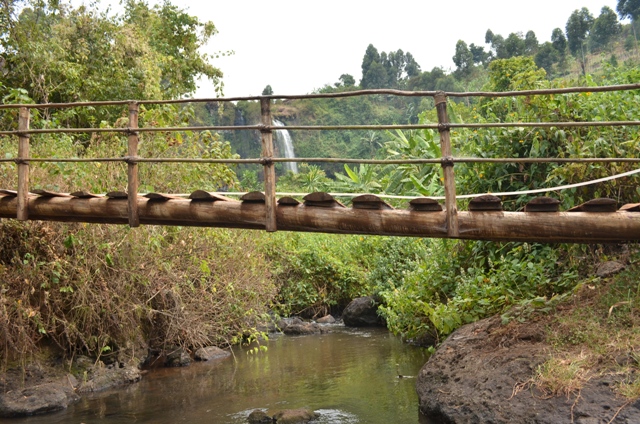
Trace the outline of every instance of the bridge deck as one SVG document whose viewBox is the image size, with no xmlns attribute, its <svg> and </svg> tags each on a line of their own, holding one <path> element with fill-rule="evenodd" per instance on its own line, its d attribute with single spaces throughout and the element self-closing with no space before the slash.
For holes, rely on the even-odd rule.
<svg viewBox="0 0 640 424">
<path fill-rule="evenodd" d="M 277 230 L 293 231 L 471 239 L 503 241 L 574 242 L 588 243 L 632 241 L 640 240 L 640 204 L 625 205 L 618 211 L 615 201 L 608 199 L 595 199 L 568 211 L 558 211 L 557 202 L 547 198 L 539 198 L 529 203 L 523 212 L 503 212 L 499 198 L 488 195 L 471 202 L 468 211 L 456 211 L 458 235 L 451 235 L 447 229 L 448 214 L 436 201 L 424 198 L 412 201 L 406 209 L 395 209 L 372 194 L 354 198 L 352 207 L 346 207 L 327 193 L 314 193 L 306 196 L 302 203 L 288 197 L 280 198 L 276 210 Z M 266 208 L 263 193 L 249 193 L 237 201 L 217 194 L 197 191 L 188 198 L 156 193 L 137 196 L 137 203 L 140 223 L 148 225 L 165 225 L 265 229 Z M 129 203 L 126 193 L 116 192 L 98 196 L 86 192 L 60 193 L 37 190 L 28 196 L 28 216 L 30 220 L 124 224 L 129 222 Z M 15 218 L 18 210 L 18 199 L 14 191 L 0 189 L 0 218 Z"/>
</svg>

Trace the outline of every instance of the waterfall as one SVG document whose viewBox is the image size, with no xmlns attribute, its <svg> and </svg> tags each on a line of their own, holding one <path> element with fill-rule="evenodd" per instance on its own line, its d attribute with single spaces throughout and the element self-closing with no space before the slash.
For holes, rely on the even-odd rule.
<svg viewBox="0 0 640 424">
<path fill-rule="evenodd" d="M 295 155 L 291 136 L 287 130 L 279 130 L 274 132 L 276 141 L 281 156 L 285 158 L 295 158 Z M 290 171 L 297 175 L 298 172 L 298 167 L 296 162 L 284 162 L 283 165 L 285 172 Z M 279 121 L 274 119 L 273 121 L 273 125 L 279 127 L 286 127 L 283 123 Z"/>
</svg>

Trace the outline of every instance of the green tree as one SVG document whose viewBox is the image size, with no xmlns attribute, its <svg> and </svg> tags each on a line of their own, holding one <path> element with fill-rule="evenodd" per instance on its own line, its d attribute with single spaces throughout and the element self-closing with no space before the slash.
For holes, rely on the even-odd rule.
<svg viewBox="0 0 640 424">
<path fill-rule="evenodd" d="M 551 43 L 555 50 L 559 53 L 561 57 L 565 57 L 567 48 L 567 40 L 561 28 L 555 28 L 552 32 L 551 39 Z"/>
<path fill-rule="evenodd" d="M 600 15 L 595 20 L 590 32 L 590 38 L 595 48 L 603 48 L 607 47 L 613 38 L 621 32 L 621 27 L 616 14 L 612 9 L 605 5 L 601 10 Z"/>
<path fill-rule="evenodd" d="M 618 0 L 616 9 L 618 13 L 621 18 L 629 18 L 635 22 L 640 16 L 640 0 Z"/>
<path fill-rule="evenodd" d="M 574 11 L 569 18 L 566 25 L 566 32 L 569 50 L 579 61 L 584 75 L 586 75 L 586 58 L 584 48 L 585 42 L 589 34 L 589 32 L 594 22 L 594 18 L 586 7 L 583 7 L 582 9 Z"/>
<path fill-rule="evenodd" d="M 526 52 L 526 48 L 525 39 L 523 38 L 521 33 L 511 33 L 504 42 L 504 52 L 498 55 L 499 58 L 509 58 L 517 56 L 523 56 Z"/>
<path fill-rule="evenodd" d="M 263 89 L 262 94 L 264 96 L 268 96 L 273 95 L 273 90 L 271 86 L 269 85 L 268 85 Z"/>
<path fill-rule="evenodd" d="M 339 78 L 340 83 L 339 84 L 345 87 L 351 87 L 355 86 L 356 82 L 354 77 L 352 75 L 348 74 L 342 74 Z"/>
<path fill-rule="evenodd" d="M 533 56 L 538 51 L 539 43 L 534 31 L 529 30 L 526 34 L 524 40 L 525 54 Z"/>
<path fill-rule="evenodd" d="M 560 56 L 556 49 L 554 48 L 553 44 L 549 42 L 544 42 L 539 48 L 534 58 L 536 65 L 541 68 L 545 69 L 548 75 L 553 75 L 553 65 L 560 60 Z"/>
<path fill-rule="evenodd" d="M 473 69 L 474 57 L 467 45 L 463 40 L 459 40 L 456 44 L 455 50 L 455 54 L 452 59 L 457 68 L 456 72 L 460 75 L 464 77 L 469 75 Z"/>
<path fill-rule="evenodd" d="M 486 52 L 482 46 L 478 46 L 473 43 L 469 44 L 469 50 L 473 56 L 473 60 L 474 64 L 479 64 L 486 65 L 489 61 L 491 56 L 489 52 Z"/>
</svg>

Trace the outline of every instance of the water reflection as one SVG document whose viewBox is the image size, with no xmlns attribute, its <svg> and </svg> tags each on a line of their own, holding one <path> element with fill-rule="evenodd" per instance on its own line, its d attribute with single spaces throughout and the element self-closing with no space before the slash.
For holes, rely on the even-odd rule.
<svg viewBox="0 0 640 424">
<path fill-rule="evenodd" d="M 382 329 L 354 330 L 332 325 L 332 333 L 313 336 L 275 336 L 268 343 L 268 352 L 255 355 L 246 354 L 248 348 L 236 348 L 234 352 L 237 360 L 229 359 L 215 364 L 197 363 L 187 368 L 161 369 L 150 373 L 139 383 L 125 389 L 101 394 L 88 398 L 60 413 L 24 419 L 0 420 L 0 423 L 146 423 L 246 423 L 248 414 L 255 409 L 266 409 L 270 414 L 279 409 L 308 408 L 319 412 L 322 416 L 318 423 L 410 423 L 427 422 L 419 417 L 414 378 L 397 378 L 398 370 L 404 375 L 415 376 L 428 357 L 423 349 L 406 345 Z"/>
</svg>

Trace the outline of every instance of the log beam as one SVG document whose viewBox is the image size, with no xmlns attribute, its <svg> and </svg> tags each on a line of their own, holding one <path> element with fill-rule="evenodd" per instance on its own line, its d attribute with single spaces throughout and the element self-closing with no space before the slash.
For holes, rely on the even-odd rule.
<svg viewBox="0 0 640 424">
<path fill-rule="evenodd" d="M 458 211 L 459 234 L 454 238 L 447 232 L 447 212 L 427 212 L 403 210 L 378 210 L 343 208 L 327 208 L 302 206 L 276 206 L 277 229 L 288 231 L 317 232 L 347 234 L 366 234 L 439 238 L 450 238 L 504 241 L 523 241 L 552 243 L 565 242 L 590 243 L 640 241 L 640 212 L 549 212 L 541 213 L 490 211 L 473 212 Z M 202 202 L 185 199 L 173 199 L 160 202 L 141 197 L 137 199 L 140 224 L 265 229 L 266 204 L 234 201 L 216 202 Z M 28 198 L 29 220 L 125 224 L 129 222 L 128 203 L 126 199 L 51 197 L 32 197 Z M 18 207 L 18 198 L 14 196 L 0 196 L 0 218 L 15 218 Z"/>
</svg>

